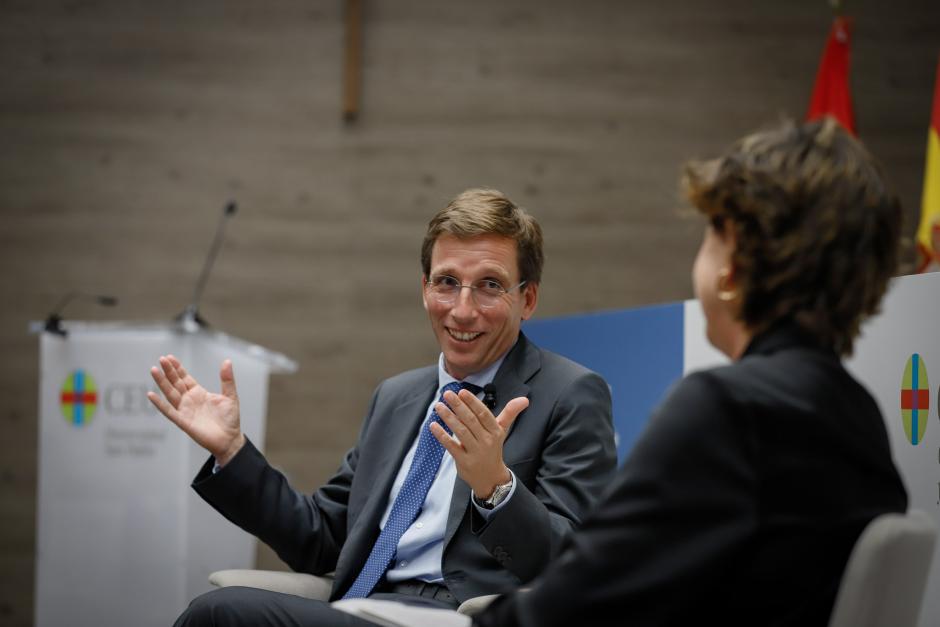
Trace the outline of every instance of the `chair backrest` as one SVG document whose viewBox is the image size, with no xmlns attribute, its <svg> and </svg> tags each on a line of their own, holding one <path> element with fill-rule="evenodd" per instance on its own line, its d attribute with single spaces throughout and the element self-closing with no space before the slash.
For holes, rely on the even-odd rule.
<svg viewBox="0 0 940 627">
<path fill-rule="evenodd" d="M 918 510 L 912 510 L 906 514 L 884 514 L 872 520 L 860 536 L 848 560 L 829 622 L 829 627 L 872 627 L 886 625 L 894 627 L 916 627 L 933 555 L 938 529 L 928 514 Z"/>
</svg>

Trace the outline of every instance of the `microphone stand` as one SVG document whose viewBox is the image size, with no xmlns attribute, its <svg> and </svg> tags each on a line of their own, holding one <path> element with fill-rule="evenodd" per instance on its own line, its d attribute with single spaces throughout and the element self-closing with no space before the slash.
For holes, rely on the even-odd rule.
<svg viewBox="0 0 940 627">
<path fill-rule="evenodd" d="M 198 304 L 208 279 L 209 274 L 222 243 L 225 226 L 229 218 L 237 212 L 237 204 L 233 201 L 229 201 L 224 208 L 216 230 L 215 236 L 195 287 L 191 301 L 175 319 L 184 331 L 193 332 L 210 325 L 199 313 Z"/>
<path fill-rule="evenodd" d="M 118 301 L 116 297 L 105 295 L 96 295 L 73 291 L 66 294 L 54 308 L 45 321 L 43 328 L 46 331 L 59 335 L 63 337 L 67 336 L 67 330 L 62 327 L 62 319 L 61 314 L 68 303 L 75 299 L 91 300 L 102 306 L 107 306 L 109 307 L 117 305 Z"/>
</svg>

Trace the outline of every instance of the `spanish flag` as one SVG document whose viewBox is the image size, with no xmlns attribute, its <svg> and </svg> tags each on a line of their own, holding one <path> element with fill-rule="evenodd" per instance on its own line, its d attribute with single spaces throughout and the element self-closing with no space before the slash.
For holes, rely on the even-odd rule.
<svg viewBox="0 0 940 627">
<path fill-rule="evenodd" d="M 849 85 L 849 54 L 851 30 L 851 19 L 838 14 L 834 19 L 819 66 L 806 118 L 809 121 L 828 115 L 834 118 L 852 134 L 856 134 L 855 122 Z"/>
<path fill-rule="evenodd" d="M 918 264 L 917 271 L 922 272 L 940 269 L 940 58 L 938 63 L 930 125 L 928 132 L 927 151 L 920 223 L 917 233 Z"/>
</svg>

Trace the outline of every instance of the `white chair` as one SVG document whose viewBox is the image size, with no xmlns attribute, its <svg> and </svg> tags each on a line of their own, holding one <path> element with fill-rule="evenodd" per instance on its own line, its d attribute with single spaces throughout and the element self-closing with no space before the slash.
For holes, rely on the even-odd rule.
<svg viewBox="0 0 940 627">
<path fill-rule="evenodd" d="M 906 514 L 884 514 L 872 520 L 860 536 L 851 554 L 845 569 L 828 627 L 916 627 L 932 560 L 938 529 L 928 514 L 918 510 L 912 510 Z"/>
<path fill-rule="evenodd" d="M 332 587 L 332 576 L 318 576 L 302 573 L 279 571 L 248 569 L 230 569 L 217 571 L 210 574 L 209 582 L 218 587 L 240 586 L 256 588 L 298 596 L 316 600 L 328 601 Z"/>
</svg>

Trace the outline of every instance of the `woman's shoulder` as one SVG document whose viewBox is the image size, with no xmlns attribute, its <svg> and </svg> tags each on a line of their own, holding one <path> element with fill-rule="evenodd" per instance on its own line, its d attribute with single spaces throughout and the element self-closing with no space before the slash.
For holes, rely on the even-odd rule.
<svg viewBox="0 0 940 627">
<path fill-rule="evenodd" d="M 748 355 L 733 363 L 692 373 L 685 378 L 692 379 L 691 385 L 696 386 L 706 384 L 710 387 L 726 390 L 736 397 L 789 395 L 812 391 L 820 386 L 832 385 L 838 382 L 849 385 L 858 385 L 834 354 L 826 351 L 804 347 L 792 347 L 778 351 Z"/>
</svg>

